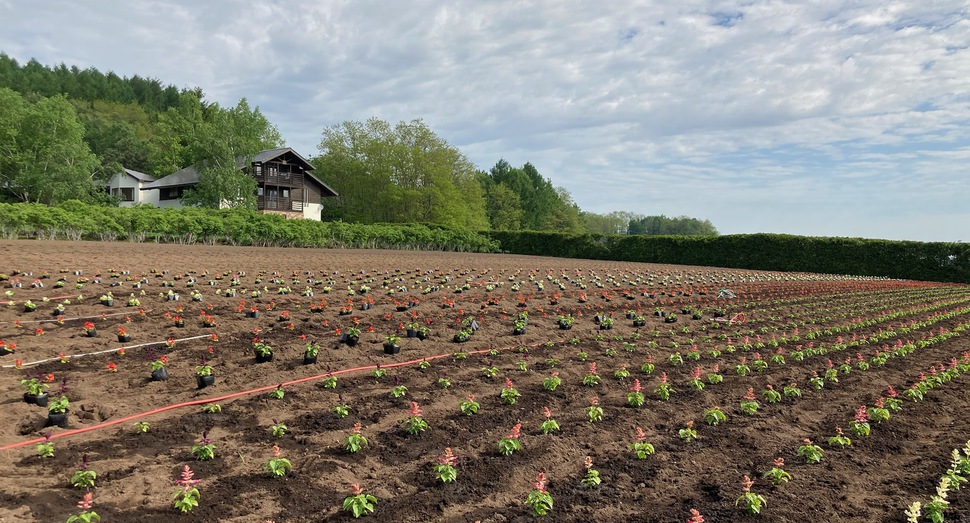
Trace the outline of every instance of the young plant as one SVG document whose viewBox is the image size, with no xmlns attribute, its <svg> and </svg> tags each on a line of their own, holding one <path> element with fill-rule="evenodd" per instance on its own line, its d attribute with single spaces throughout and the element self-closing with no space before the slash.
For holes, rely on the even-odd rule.
<svg viewBox="0 0 970 523">
<path fill-rule="evenodd" d="M 813 463 L 820 463 L 823 453 L 822 448 L 816 445 L 809 439 L 803 439 L 803 445 L 799 446 L 797 450 L 796 455 L 805 459 L 806 463 L 812 464 Z"/>
<path fill-rule="evenodd" d="M 396 385 L 392 390 L 390 394 L 392 398 L 401 398 L 406 396 L 408 390 L 405 385 Z"/>
<path fill-rule="evenodd" d="M 603 409 L 599 405 L 599 401 L 598 397 L 594 396 L 590 400 L 590 405 L 586 407 L 586 411 L 587 417 L 590 423 L 594 423 L 602 421 L 603 415 Z"/>
<path fill-rule="evenodd" d="M 630 446 L 630 450 L 636 455 L 638 459 L 645 459 L 650 455 L 654 454 L 655 450 L 654 446 L 647 441 L 646 435 L 641 427 L 637 426 L 635 430 L 634 442 Z"/>
<path fill-rule="evenodd" d="M 50 440 L 52 433 L 51 431 L 47 431 L 44 435 L 44 441 L 38 444 L 36 448 L 39 457 L 44 458 L 50 458 L 54 457 L 54 445 Z"/>
<path fill-rule="evenodd" d="M 742 494 L 736 501 L 736 506 L 742 506 L 748 514 L 759 514 L 764 506 L 766 505 L 766 501 L 764 497 L 750 491 L 751 486 L 755 483 L 745 474 L 742 484 L 743 485 Z"/>
<path fill-rule="evenodd" d="M 336 389 L 337 385 L 337 376 L 330 376 L 323 381 L 323 388 L 328 389 Z"/>
<path fill-rule="evenodd" d="M 270 397 L 277 399 L 283 399 L 285 395 L 284 389 L 282 384 L 280 384 L 270 393 Z"/>
<path fill-rule="evenodd" d="M 285 475 L 292 466 L 291 462 L 286 458 L 281 457 L 281 451 L 278 445 L 274 444 L 273 449 L 273 457 L 264 466 L 263 470 L 270 473 L 271 477 L 277 478 Z"/>
<path fill-rule="evenodd" d="M 94 487 L 97 476 L 96 472 L 88 468 L 88 459 L 87 454 L 84 454 L 79 464 L 78 469 L 73 474 L 70 481 L 71 485 L 76 488 L 87 488 L 89 489 Z"/>
<path fill-rule="evenodd" d="M 583 385 L 589 387 L 593 387 L 597 385 L 601 382 L 601 378 L 598 374 L 595 362 L 590 362 L 588 372 L 583 376 L 582 383 Z"/>
<path fill-rule="evenodd" d="M 784 397 L 792 400 L 800 398 L 802 395 L 801 391 L 793 381 L 790 385 L 783 387 L 783 393 Z"/>
<path fill-rule="evenodd" d="M 213 403 L 203 405 L 202 411 L 206 413 L 211 414 L 220 413 L 222 410 L 221 405 Z"/>
<path fill-rule="evenodd" d="M 884 400 L 885 408 L 891 412 L 896 413 L 902 410 L 902 401 L 899 397 L 899 394 L 894 390 L 892 386 L 889 386 L 887 390 L 885 399 Z"/>
<path fill-rule="evenodd" d="M 870 425 L 868 422 L 868 415 L 866 405 L 861 405 L 856 410 L 854 420 L 850 422 L 850 429 L 855 436 L 868 436 L 870 433 Z"/>
<path fill-rule="evenodd" d="M 496 367 L 482 367 L 482 373 L 483 377 L 487 379 L 494 379 L 497 375 L 500 370 Z"/>
<path fill-rule="evenodd" d="M 766 385 L 766 390 L 762 391 L 762 396 L 769 404 L 773 404 L 777 403 L 781 401 L 782 397 L 781 393 L 775 390 L 771 384 Z"/>
<path fill-rule="evenodd" d="M 723 382 L 723 375 L 719 373 L 719 364 L 715 363 L 713 367 L 711 372 L 707 374 L 708 384 L 718 384 Z"/>
<path fill-rule="evenodd" d="M 521 450 L 521 445 L 518 440 L 520 436 L 521 427 L 521 423 L 514 425 L 508 434 L 500 440 L 498 445 L 500 454 L 504 456 L 508 456 L 516 452 Z"/>
<path fill-rule="evenodd" d="M 207 432 L 203 432 L 200 440 L 198 443 L 194 444 L 191 450 L 192 455 L 199 461 L 205 461 L 213 459 L 215 454 L 215 445 L 207 437 Z"/>
<path fill-rule="evenodd" d="M 753 387 L 748 387 L 747 391 L 740 404 L 741 412 L 746 415 L 752 415 L 756 413 L 760 406 L 754 396 Z"/>
<path fill-rule="evenodd" d="M 435 478 L 446 484 L 455 482 L 457 477 L 457 471 L 456 467 L 457 461 L 457 457 L 452 452 L 451 448 L 446 448 L 443 455 L 437 458 L 437 464 L 435 464 L 434 469 Z"/>
<path fill-rule="evenodd" d="M 592 459 L 589 455 L 584 458 L 584 463 L 585 473 L 583 478 L 581 481 L 584 486 L 591 489 L 597 486 L 602 482 L 598 471 L 592 468 Z"/>
<path fill-rule="evenodd" d="M 365 493 L 358 483 L 353 483 L 351 487 L 352 494 L 344 499 L 343 504 L 343 510 L 351 513 L 355 519 L 374 512 L 377 499 L 375 496 Z"/>
<path fill-rule="evenodd" d="M 93 492 L 87 492 L 77 504 L 77 507 L 82 511 L 78 514 L 72 514 L 67 518 L 66 523 L 97 523 L 101 521 L 100 516 L 95 512 L 91 510 L 93 503 L 92 499 L 93 497 Z"/>
<path fill-rule="evenodd" d="M 180 479 L 175 481 L 178 487 L 173 496 L 174 500 L 174 507 L 185 513 L 190 511 L 199 505 L 200 497 L 200 493 L 196 485 L 201 481 L 193 478 L 194 474 L 188 465 L 184 465 L 183 471 L 181 472 Z"/>
<path fill-rule="evenodd" d="M 150 427 L 149 423 L 144 421 L 140 421 L 133 424 L 134 428 L 137 433 L 146 433 L 149 431 Z"/>
<path fill-rule="evenodd" d="M 543 388 L 547 391 L 555 391 L 561 383 L 561 379 L 558 371 L 554 371 L 550 376 L 543 379 Z"/>
<path fill-rule="evenodd" d="M 469 416 L 476 414 L 480 408 L 480 404 L 476 401 L 474 394 L 468 394 L 467 398 L 460 403 L 460 409 L 463 414 Z"/>
<path fill-rule="evenodd" d="M 355 453 L 361 450 L 368 445 L 368 441 L 361 433 L 361 422 L 356 422 L 353 427 L 351 434 L 348 435 L 344 442 L 344 448 L 350 453 Z"/>
<path fill-rule="evenodd" d="M 655 365 L 652 361 L 652 357 L 647 354 L 646 361 L 640 368 L 641 372 L 645 373 L 645 374 L 649 375 L 653 373 L 655 369 Z"/>
<path fill-rule="evenodd" d="M 667 376 L 666 372 L 662 372 L 660 378 L 660 384 L 654 391 L 658 396 L 661 400 L 665 401 L 669 399 L 672 393 L 676 392 L 673 387 L 669 385 Z"/>
<path fill-rule="evenodd" d="M 837 427 L 837 432 L 836 436 L 829 437 L 827 441 L 829 445 L 834 447 L 837 446 L 840 448 L 844 448 L 851 445 L 851 439 L 844 435 L 843 431 L 841 427 Z"/>
<path fill-rule="evenodd" d="M 560 430 L 560 427 L 556 420 L 552 418 L 551 411 L 547 405 L 543 409 L 543 414 L 545 419 L 540 423 L 540 429 L 546 436 L 552 432 Z"/>
<path fill-rule="evenodd" d="M 741 355 L 739 364 L 735 366 L 735 370 L 738 375 L 742 377 L 749 373 L 751 369 L 746 363 L 746 357 Z"/>
<path fill-rule="evenodd" d="M 808 380 L 810 384 L 814 390 L 820 390 L 823 388 L 825 380 L 818 375 L 817 371 L 812 370 L 812 377 Z"/>
<path fill-rule="evenodd" d="M 339 419 L 341 419 L 349 415 L 351 408 L 348 404 L 343 403 L 342 395 L 338 398 L 340 403 L 329 410 Z"/>
<path fill-rule="evenodd" d="M 629 389 L 630 391 L 627 398 L 628 403 L 631 407 L 638 408 L 642 406 L 645 402 L 645 396 L 643 393 L 643 388 L 640 384 L 639 379 L 634 379 L 634 383 Z"/>
<path fill-rule="evenodd" d="M 427 429 L 429 425 L 422 417 L 423 411 L 419 406 L 417 402 L 412 401 L 408 411 L 409 417 L 405 419 L 402 425 L 403 427 L 409 435 L 415 435 L 419 434 Z"/>
<path fill-rule="evenodd" d="M 705 385 L 701 378 L 702 372 L 700 366 L 696 366 L 691 374 L 691 380 L 688 381 L 688 385 L 695 390 L 699 391 L 703 389 Z"/>
<path fill-rule="evenodd" d="M 781 456 L 774 460 L 773 467 L 762 476 L 765 478 L 770 478 L 772 482 L 776 486 L 789 481 L 792 479 L 791 474 L 784 470 L 784 460 Z"/>
<path fill-rule="evenodd" d="M 726 416 L 719 407 L 716 406 L 711 408 L 704 411 L 703 416 L 706 423 L 710 425 L 715 426 L 726 420 Z"/>
<path fill-rule="evenodd" d="M 274 423 L 271 427 L 271 432 L 273 436 L 279 438 L 283 437 L 286 433 L 288 429 L 285 423 L 279 421 L 273 418 L 273 423 Z"/>
<path fill-rule="evenodd" d="M 547 515 L 553 509 L 553 498 L 548 492 L 545 487 L 547 480 L 546 476 L 544 472 L 540 472 L 537 476 L 533 484 L 533 489 L 526 498 L 526 505 L 530 507 L 534 516 L 539 517 Z"/>
<path fill-rule="evenodd" d="M 521 395 L 514 387 L 512 382 L 509 378 L 505 378 L 505 386 L 501 392 L 500 397 L 504 403 L 510 405 L 514 405 L 518 399 Z"/>
<path fill-rule="evenodd" d="M 685 443 L 689 443 L 698 437 L 696 430 L 693 428 L 694 424 L 694 420 L 689 420 L 684 428 L 678 430 L 678 435 Z"/>
</svg>

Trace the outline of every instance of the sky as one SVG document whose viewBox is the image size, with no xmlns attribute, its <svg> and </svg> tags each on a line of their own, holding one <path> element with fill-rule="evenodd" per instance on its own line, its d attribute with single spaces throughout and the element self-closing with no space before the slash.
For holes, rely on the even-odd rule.
<svg viewBox="0 0 970 523">
<path fill-rule="evenodd" d="M 90 0 L 0 1 L 0 50 L 22 63 L 33 58 L 48 66 L 64 64 L 153 78 L 180 87 L 201 87 L 208 100 L 230 107 L 244 97 L 278 127 L 287 144 L 305 156 L 316 156 L 324 127 L 376 117 L 392 123 L 420 119 L 484 171 L 503 158 L 516 167 L 530 161 L 553 184 L 567 189 L 582 210 L 603 214 L 614 211 L 708 219 L 722 234 L 771 233 L 926 241 L 970 241 L 970 4 L 966 0 L 728 1 L 425 0 L 405 1 L 343 0 Z"/>
</svg>

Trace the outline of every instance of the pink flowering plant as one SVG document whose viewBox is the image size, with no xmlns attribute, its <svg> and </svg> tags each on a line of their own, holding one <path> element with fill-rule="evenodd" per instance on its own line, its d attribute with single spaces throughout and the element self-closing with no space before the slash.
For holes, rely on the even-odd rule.
<svg viewBox="0 0 970 523">
<path fill-rule="evenodd" d="M 543 379 L 543 388 L 547 391 L 555 391 L 561 383 L 561 379 L 558 371 L 554 371 L 551 375 Z"/>
<path fill-rule="evenodd" d="M 584 461 L 585 474 L 581 481 L 584 486 L 591 489 L 599 485 L 602 481 L 599 472 L 592 468 L 592 460 L 591 456 L 585 456 Z"/>
<path fill-rule="evenodd" d="M 345 498 L 343 502 L 343 510 L 350 512 L 354 518 L 358 518 L 364 515 L 374 512 L 377 498 L 370 494 L 366 494 L 359 484 L 355 483 L 351 485 L 351 495 Z"/>
<path fill-rule="evenodd" d="M 589 365 L 588 372 L 583 376 L 582 383 L 584 386 L 593 387 L 597 385 L 601 382 L 601 378 L 598 373 L 596 363 L 592 361 Z"/>
<path fill-rule="evenodd" d="M 357 453 L 369 444 L 366 438 L 362 433 L 362 426 L 360 422 L 356 422 L 353 427 L 351 434 L 348 435 L 344 442 L 344 447 L 347 452 L 352 453 Z"/>
<path fill-rule="evenodd" d="M 551 411 L 547 405 L 543 409 L 544 420 L 540 424 L 540 429 L 543 433 L 547 435 L 555 431 L 559 431 L 560 427 L 557 421 L 554 419 L 552 417 Z"/>
<path fill-rule="evenodd" d="M 597 396 L 593 396 L 590 400 L 590 405 L 586 408 L 586 412 L 588 420 L 592 423 L 602 421 L 604 412 L 603 413 L 603 408 L 599 406 L 599 399 Z"/>
<path fill-rule="evenodd" d="M 91 509 L 93 505 L 93 492 L 87 492 L 77 504 L 77 507 L 81 509 L 80 514 L 72 514 L 67 518 L 66 523 L 96 523 L 102 521 L 99 515 Z"/>
<path fill-rule="evenodd" d="M 784 470 L 784 460 L 781 456 L 774 460 L 772 468 L 764 473 L 763 477 L 770 479 L 775 486 L 790 481 L 792 478 L 791 474 Z"/>
<path fill-rule="evenodd" d="M 505 386 L 500 393 L 500 397 L 503 402 L 509 405 L 514 405 L 518 399 L 521 395 L 514 387 L 513 383 L 509 378 L 505 378 Z"/>
<path fill-rule="evenodd" d="M 413 435 L 419 434 L 428 428 L 428 424 L 422 417 L 423 411 L 419 406 L 417 402 L 412 401 L 408 411 L 409 417 L 403 422 L 402 426 L 408 434 Z"/>
<path fill-rule="evenodd" d="M 887 390 L 886 395 L 884 400 L 885 408 L 891 412 L 896 413 L 902 410 L 902 401 L 899 397 L 898 392 L 894 390 L 892 386 L 889 386 Z"/>
<path fill-rule="evenodd" d="M 748 387 L 747 391 L 740 404 L 740 409 L 743 414 L 748 415 L 752 415 L 756 413 L 760 406 L 755 397 L 753 387 Z"/>
<path fill-rule="evenodd" d="M 851 439 L 844 435 L 843 430 L 840 426 L 836 428 L 837 434 L 827 439 L 829 445 L 835 447 L 844 448 L 851 445 Z"/>
<path fill-rule="evenodd" d="M 879 423 L 886 421 L 890 418 L 890 411 L 885 406 L 885 402 L 886 398 L 880 397 L 875 402 L 874 406 L 868 409 L 869 422 Z"/>
<path fill-rule="evenodd" d="M 471 416 L 477 413 L 481 405 L 475 400 L 475 394 L 468 394 L 465 400 L 461 401 L 459 406 L 461 411 L 464 415 Z"/>
<path fill-rule="evenodd" d="M 761 495 L 750 492 L 754 482 L 745 474 L 742 484 L 743 487 L 741 496 L 736 501 L 736 506 L 741 506 L 750 514 L 759 514 L 766 503 L 765 498 Z"/>
<path fill-rule="evenodd" d="M 185 465 L 179 477 L 175 482 L 178 487 L 173 496 L 174 500 L 174 507 L 184 513 L 190 511 L 199 505 L 200 497 L 200 493 L 196 485 L 201 481 L 193 478 L 194 474 L 188 465 Z"/>
<path fill-rule="evenodd" d="M 699 365 L 695 367 L 691 374 L 691 379 L 688 381 L 688 385 L 695 390 L 699 391 L 704 389 L 705 384 L 701 379 L 702 371 Z"/>
<path fill-rule="evenodd" d="M 533 489 L 526 498 L 526 505 L 532 509 L 533 515 L 539 517 L 547 515 L 553 509 L 553 498 L 546 489 L 547 478 L 544 472 L 540 472 L 537 476 L 533 484 Z"/>
<path fill-rule="evenodd" d="M 457 477 L 457 471 L 456 467 L 457 461 L 457 456 L 454 455 L 451 448 L 446 448 L 442 456 L 438 457 L 437 462 L 434 467 L 435 478 L 446 484 L 455 482 Z"/>
<path fill-rule="evenodd" d="M 281 450 L 278 445 L 274 444 L 273 449 L 273 457 L 264 466 L 264 471 L 269 472 L 272 477 L 276 478 L 284 476 L 292 467 L 292 463 L 286 458 L 281 457 Z"/>
<path fill-rule="evenodd" d="M 705 422 L 709 425 L 715 426 L 725 421 L 726 420 L 726 416 L 720 408 L 721 407 L 714 406 L 704 411 L 703 416 Z"/>
<path fill-rule="evenodd" d="M 856 410 L 854 420 L 850 422 L 850 429 L 855 436 L 868 436 L 870 433 L 870 427 L 866 405 L 861 405 Z"/>
<path fill-rule="evenodd" d="M 660 383 L 654 391 L 660 399 L 665 401 L 669 399 L 672 393 L 676 392 L 673 387 L 669 385 L 667 376 L 666 372 L 662 372 L 660 378 Z"/>
<path fill-rule="evenodd" d="M 638 379 L 634 379 L 633 385 L 629 389 L 630 391 L 627 396 L 628 404 L 632 407 L 637 408 L 642 406 L 645 402 L 645 396 L 643 393 L 643 388 Z"/>
<path fill-rule="evenodd" d="M 514 425 L 507 435 L 500 440 L 498 445 L 500 454 L 504 456 L 509 456 L 515 452 L 520 451 L 522 447 L 519 441 L 520 434 L 522 423 Z"/>
<path fill-rule="evenodd" d="M 635 429 L 634 441 L 630 446 L 630 450 L 636 455 L 638 459 L 645 459 L 650 455 L 654 454 L 655 450 L 654 446 L 651 443 L 647 442 L 647 438 L 645 433 L 641 427 L 637 426 Z"/>
</svg>

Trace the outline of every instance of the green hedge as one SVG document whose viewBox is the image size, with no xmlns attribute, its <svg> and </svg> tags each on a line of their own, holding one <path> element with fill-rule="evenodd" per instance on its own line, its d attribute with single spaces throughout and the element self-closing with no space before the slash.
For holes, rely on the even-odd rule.
<svg viewBox="0 0 970 523">
<path fill-rule="evenodd" d="M 771 234 L 708 236 L 578 235 L 551 233 L 503 231 L 484 233 L 499 242 L 504 252 L 533 255 L 578 258 L 782 271 L 875 276 L 930 281 L 970 283 L 970 244 L 956 243 L 932 243 L 827 237 L 811 237 Z"/>
<path fill-rule="evenodd" d="M 371 225 L 287 219 L 280 215 L 233 209 L 159 208 L 152 206 L 119 207 L 95 206 L 74 200 L 55 206 L 24 203 L 8 204 L 0 203 L 0 235 L 6 238 L 124 240 L 136 242 L 193 243 L 291 247 L 344 248 L 372 248 L 496 252 L 498 243 L 482 234 L 467 230 L 420 224 L 377 224 Z"/>
</svg>

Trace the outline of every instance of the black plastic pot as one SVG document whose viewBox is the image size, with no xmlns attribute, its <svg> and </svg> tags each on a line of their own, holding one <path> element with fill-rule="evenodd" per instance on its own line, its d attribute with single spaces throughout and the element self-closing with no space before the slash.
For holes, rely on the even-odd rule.
<svg viewBox="0 0 970 523">
<path fill-rule="evenodd" d="M 255 353 L 255 359 L 256 363 L 264 363 L 269 362 L 273 360 L 273 352 L 269 352 L 264 354 L 260 353 Z"/>
<path fill-rule="evenodd" d="M 304 355 L 303 360 L 303 364 L 306 365 L 315 364 L 317 361 L 317 355 L 309 356 L 311 355 L 305 354 Z"/>
<path fill-rule="evenodd" d="M 43 393 L 35 395 L 34 394 L 24 393 L 24 402 L 30 404 L 37 405 L 42 407 L 46 407 L 49 401 L 49 397 L 47 393 Z"/>
<path fill-rule="evenodd" d="M 215 380 L 215 376 L 211 374 L 204 376 L 197 376 L 197 388 L 200 389 L 213 385 Z"/>
<path fill-rule="evenodd" d="M 151 376 L 152 381 L 162 381 L 167 380 L 168 376 L 167 370 L 164 366 L 158 369 L 159 370 L 152 371 Z"/>
<path fill-rule="evenodd" d="M 398 354 L 401 349 L 400 345 L 389 343 L 384 343 L 383 345 L 384 353 L 389 355 Z"/>
<path fill-rule="evenodd" d="M 54 412 L 49 412 L 48 415 L 47 426 L 55 426 L 63 428 L 67 427 L 68 419 L 68 411 L 56 413 Z"/>
</svg>

